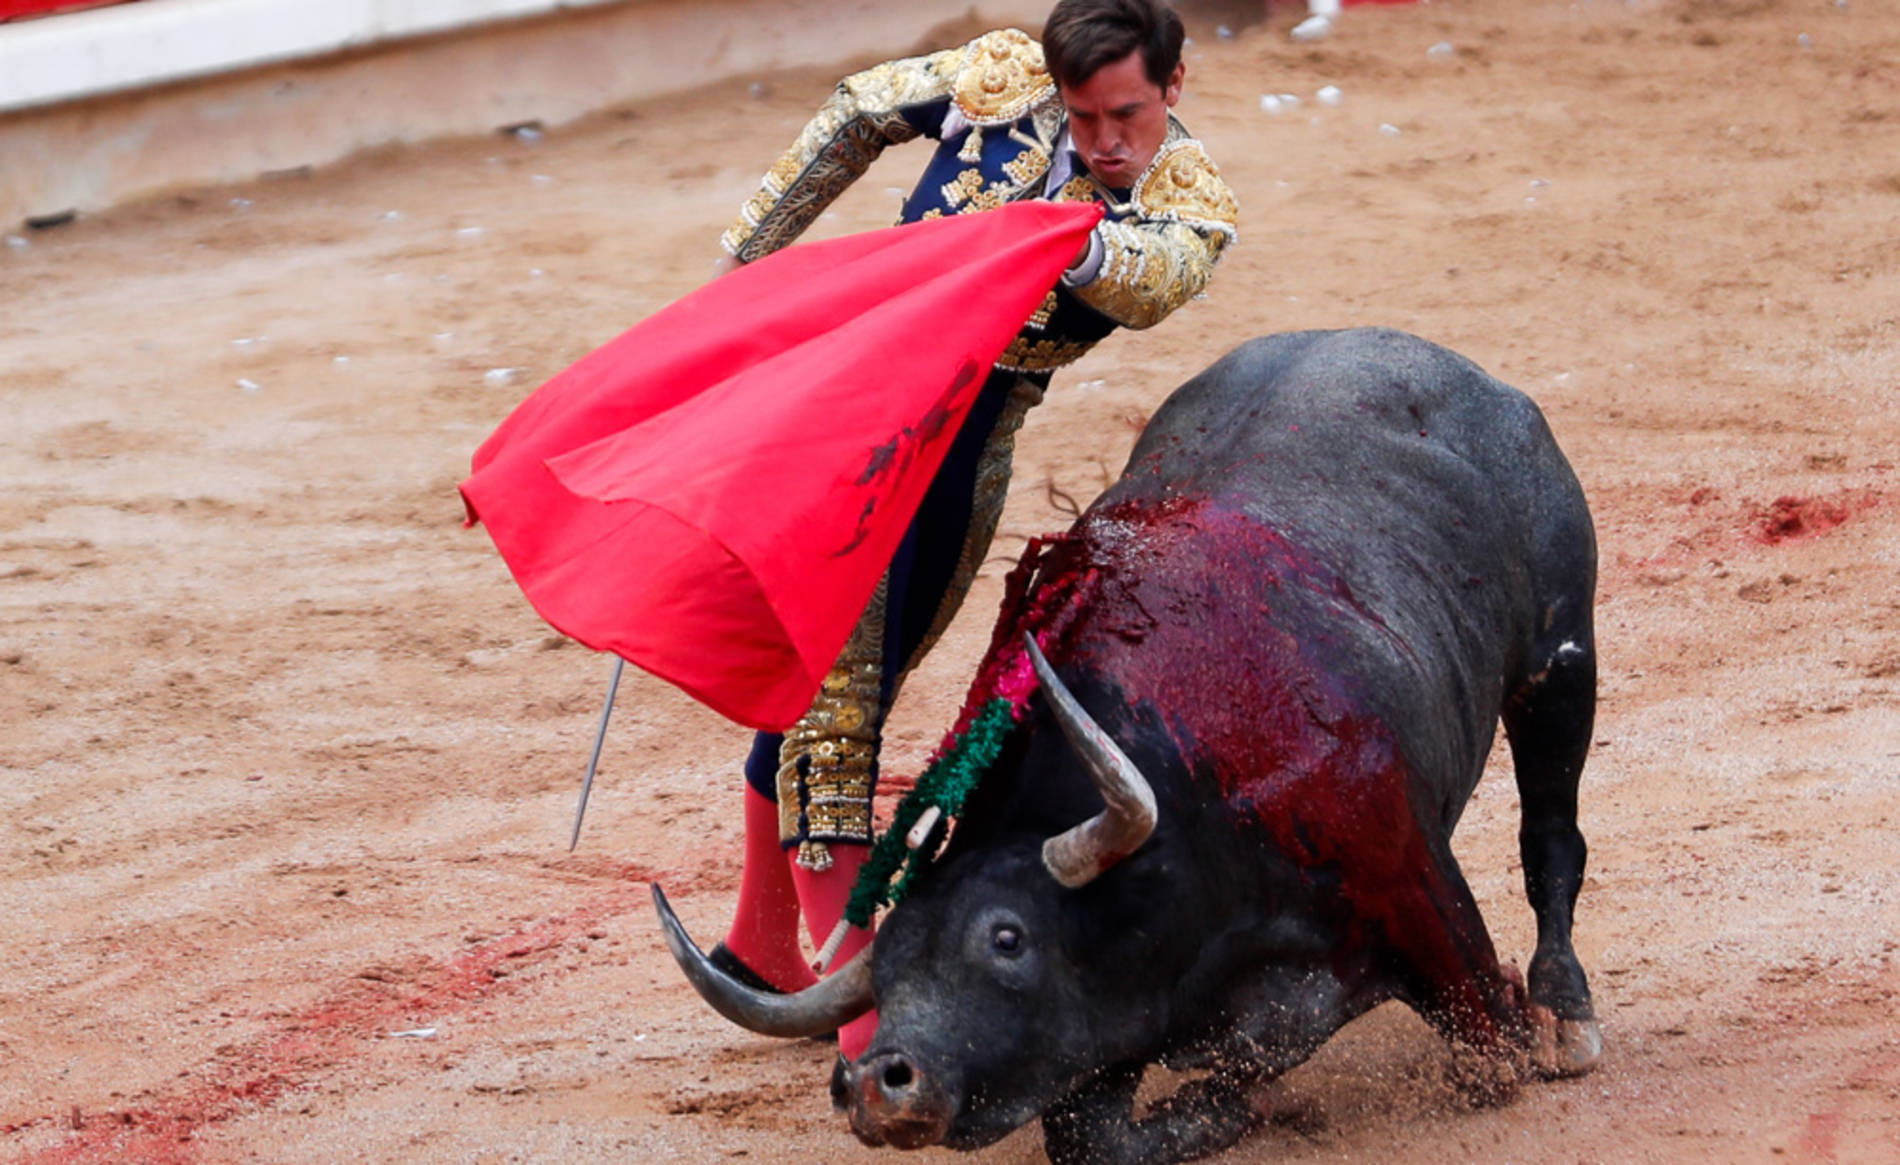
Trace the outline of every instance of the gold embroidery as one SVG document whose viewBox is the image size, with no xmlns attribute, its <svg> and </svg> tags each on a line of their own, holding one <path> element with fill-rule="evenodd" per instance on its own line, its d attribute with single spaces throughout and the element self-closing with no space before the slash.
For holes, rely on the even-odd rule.
<svg viewBox="0 0 1900 1165">
<path fill-rule="evenodd" d="M 1095 280 L 1072 289 L 1079 298 L 1118 323 L 1135 329 L 1149 327 L 1204 290 L 1226 238 L 1219 232 L 1205 234 L 1179 222 L 1103 221 L 1095 229 L 1103 245 L 1103 260 Z"/>
<path fill-rule="evenodd" d="M 965 134 L 964 141 L 957 154 L 958 160 L 973 165 L 978 163 L 982 160 L 983 132 L 981 127 L 971 127 Z"/>
<path fill-rule="evenodd" d="M 1001 189 L 996 186 L 975 193 L 960 211 L 984 211 L 996 209 L 1005 203 L 1005 199 Z"/>
<path fill-rule="evenodd" d="M 1050 162 L 1048 155 L 1039 147 L 1033 146 L 1024 149 L 1017 157 L 1005 163 L 1002 168 L 1005 173 L 1019 188 L 1026 186 L 1040 176 L 1048 169 Z"/>
<path fill-rule="evenodd" d="M 1059 100 L 1052 100 L 1033 108 L 1030 114 L 1031 128 L 1035 136 L 1051 153 L 1063 130 L 1067 128 L 1067 111 Z"/>
<path fill-rule="evenodd" d="M 1024 372 L 1039 372 L 1052 370 L 1074 362 L 1094 347 L 1094 341 L 1033 339 L 1019 334 L 1005 350 L 996 362 L 996 366 L 1009 371 Z"/>
<path fill-rule="evenodd" d="M 1019 29 L 1005 29 L 988 33 L 971 42 L 965 49 L 961 68 L 956 73 L 952 95 L 957 107 L 974 126 L 985 127 L 1011 124 L 1037 105 L 1054 98 L 1057 90 L 1047 71 L 1040 44 Z"/>
<path fill-rule="evenodd" d="M 832 861 L 825 843 L 839 841 L 870 843 L 873 835 L 871 804 L 874 768 L 881 725 L 880 691 L 887 588 L 882 582 L 832 669 L 828 672 L 809 711 L 783 737 L 777 781 L 781 840 L 799 842 L 797 860 L 808 869 L 828 869 Z"/>
<path fill-rule="evenodd" d="M 946 97 L 964 50 L 950 50 L 928 56 L 888 62 L 846 78 L 766 175 L 759 190 L 743 206 L 740 218 L 720 238 L 726 251 L 749 262 L 791 243 L 847 187 L 861 175 L 885 147 L 913 139 L 919 132 L 902 117 L 901 109 Z"/>
<path fill-rule="evenodd" d="M 1238 202 L 1199 142 L 1192 139 L 1182 139 L 1164 145 L 1133 189 L 1133 203 L 1142 218 L 1186 223 L 1205 231 L 1217 232 L 1231 239 L 1235 234 L 1238 217 Z"/>
<path fill-rule="evenodd" d="M 986 179 L 979 169 L 968 169 L 963 171 L 952 181 L 944 184 L 939 190 L 946 204 L 953 208 L 958 207 L 983 188 Z"/>
<path fill-rule="evenodd" d="M 1238 203 L 1200 144 L 1171 122 L 1170 137 L 1135 186 L 1128 207 L 1134 218 L 1100 223 L 1095 231 L 1103 246 L 1103 260 L 1094 280 L 1073 290 L 1080 299 L 1119 324 L 1134 328 L 1149 327 L 1204 290 L 1222 250 L 1236 235 Z"/>
<path fill-rule="evenodd" d="M 1092 201 L 1096 199 L 1098 187 L 1092 179 L 1086 177 L 1078 176 L 1070 179 L 1057 191 L 1052 200 L 1057 201 Z"/>
<path fill-rule="evenodd" d="M 1058 300 L 1056 292 L 1052 289 L 1046 296 L 1037 309 L 1024 324 L 1024 328 L 1028 330 L 1041 331 L 1045 329 L 1058 306 Z"/>
<path fill-rule="evenodd" d="M 846 78 L 842 83 L 854 92 L 861 108 L 880 111 L 900 109 L 940 99 L 948 92 L 950 83 L 955 77 L 961 54 L 960 50 L 950 49 L 919 57 L 885 62 Z"/>
<path fill-rule="evenodd" d="M 1007 183 L 999 181 L 985 186 L 985 177 L 979 169 L 969 169 L 959 174 L 957 178 L 939 188 L 949 213 L 990 210 L 1002 205 L 1013 190 Z"/>
</svg>

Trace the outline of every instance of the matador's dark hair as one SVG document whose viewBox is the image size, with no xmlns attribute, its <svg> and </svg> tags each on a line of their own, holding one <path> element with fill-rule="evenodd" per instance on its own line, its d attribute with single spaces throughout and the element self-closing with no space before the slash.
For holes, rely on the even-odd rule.
<svg viewBox="0 0 1900 1165">
<path fill-rule="evenodd" d="M 1060 87 L 1074 88 L 1087 82 L 1100 68 L 1140 50 L 1146 75 L 1154 85 L 1165 87 L 1180 61 L 1185 32 L 1179 16 L 1162 0 L 1059 0 L 1045 23 L 1042 39 L 1045 59 L 1050 74 Z"/>
</svg>

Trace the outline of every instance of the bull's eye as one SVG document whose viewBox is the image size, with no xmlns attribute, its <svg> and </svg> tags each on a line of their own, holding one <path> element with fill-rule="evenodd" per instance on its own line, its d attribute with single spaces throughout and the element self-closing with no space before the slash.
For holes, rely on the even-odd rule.
<svg viewBox="0 0 1900 1165">
<path fill-rule="evenodd" d="M 1020 952 L 1022 945 L 1022 933 L 1016 927 L 1005 925 L 996 928 L 992 936 L 992 948 L 1000 954 L 1012 956 Z"/>
</svg>

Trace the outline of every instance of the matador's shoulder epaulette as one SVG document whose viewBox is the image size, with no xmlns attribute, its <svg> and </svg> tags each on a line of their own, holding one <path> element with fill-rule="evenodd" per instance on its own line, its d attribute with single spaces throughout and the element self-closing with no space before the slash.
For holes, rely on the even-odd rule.
<svg viewBox="0 0 1900 1165">
<path fill-rule="evenodd" d="M 1191 138 L 1180 138 L 1166 143 L 1135 186 L 1131 199 L 1138 216 L 1148 220 L 1171 221 L 1233 239 L 1237 231 L 1239 210 L 1237 200 L 1200 142 Z"/>
<path fill-rule="evenodd" d="M 952 97 L 958 111 L 973 125 L 983 128 L 1012 124 L 1034 108 L 1056 97 L 1056 86 L 1048 72 L 1040 43 L 1023 31 L 1012 28 L 989 32 L 970 42 L 961 52 L 952 86 Z"/>
</svg>

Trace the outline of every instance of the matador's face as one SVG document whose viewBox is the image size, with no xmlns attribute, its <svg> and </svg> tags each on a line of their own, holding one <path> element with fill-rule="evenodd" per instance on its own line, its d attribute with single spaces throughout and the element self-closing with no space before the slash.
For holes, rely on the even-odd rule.
<svg viewBox="0 0 1900 1165">
<path fill-rule="evenodd" d="M 1158 86 L 1147 77 L 1140 50 L 1103 66 L 1077 87 L 1060 86 L 1060 97 L 1067 110 L 1074 147 L 1092 174 L 1109 187 L 1120 189 L 1131 187 L 1151 163 L 1168 135 L 1168 112 L 1180 99 L 1186 63 L 1178 63 L 1166 85 Z"/>
</svg>

